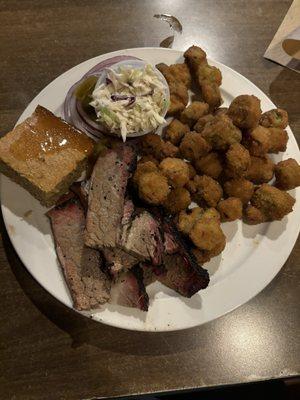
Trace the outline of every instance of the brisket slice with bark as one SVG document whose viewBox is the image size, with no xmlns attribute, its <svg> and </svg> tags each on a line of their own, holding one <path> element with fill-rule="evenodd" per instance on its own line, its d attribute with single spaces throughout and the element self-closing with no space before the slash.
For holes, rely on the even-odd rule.
<svg viewBox="0 0 300 400">
<path fill-rule="evenodd" d="M 129 269 L 140 262 L 135 256 L 128 253 L 119 247 L 115 248 L 104 248 L 102 251 L 105 261 L 105 266 L 108 272 L 113 279 L 116 279 L 118 275 L 121 271 Z M 134 207 L 133 203 L 130 199 L 126 198 L 124 203 L 123 214 L 121 221 L 121 229 L 125 231 L 131 222 L 134 211 Z"/>
<path fill-rule="evenodd" d="M 159 265 L 162 263 L 163 245 L 158 221 L 146 210 L 137 210 L 130 223 L 124 226 L 120 245 L 123 249 L 125 251 L 134 256 L 141 261 L 151 261 L 155 265 Z"/>
<path fill-rule="evenodd" d="M 61 205 L 52 209 L 47 214 L 50 219 L 58 257 L 74 302 L 74 307 L 79 310 L 87 310 L 98 307 L 109 300 L 110 282 L 106 275 L 102 272 L 101 267 L 102 260 L 99 252 L 84 245 L 84 239 L 85 217 L 83 208 L 74 199 Z"/>
<path fill-rule="evenodd" d="M 163 235 L 164 241 L 164 250 L 166 254 L 174 254 L 178 252 L 180 247 L 174 236 L 174 235 L 169 232 L 164 231 Z"/>
<path fill-rule="evenodd" d="M 113 279 L 116 279 L 118 275 L 121 271 L 126 270 L 131 268 L 139 262 L 136 258 L 130 254 L 119 248 L 106 248 L 102 251 L 105 261 L 105 267 L 109 274 Z"/>
<path fill-rule="evenodd" d="M 144 311 L 148 311 L 149 299 L 148 295 L 147 295 L 143 281 L 143 272 L 139 266 L 136 266 L 131 269 L 120 274 L 116 282 L 112 284 L 111 291 L 111 295 L 110 304 L 116 304 L 128 307 L 134 307 Z"/>
<path fill-rule="evenodd" d="M 105 154 L 99 157 L 95 165 L 92 173 L 88 201 L 88 206 L 86 224 L 85 241 L 86 245 L 93 248 L 102 249 L 106 247 L 113 248 L 117 246 L 119 241 L 121 232 L 120 228 L 123 215 L 124 201 L 128 178 L 130 177 L 130 171 L 135 160 L 135 156 L 133 150 L 128 146 L 121 146 L 113 150 L 107 150 Z"/>
<path fill-rule="evenodd" d="M 157 278 L 160 282 L 173 289 L 185 297 L 190 297 L 201 289 L 203 289 L 207 287 L 209 283 L 209 276 L 208 271 L 200 266 L 192 252 L 190 250 L 190 246 L 184 237 L 180 234 L 171 218 L 167 217 L 162 217 L 161 220 L 163 230 L 172 236 L 172 239 L 178 244 L 178 252 L 175 254 L 165 254 L 163 258 L 166 273 L 157 276 Z"/>
<path fill-rule="evenodd" d="M 163 233 L 164 243 L 163 262 L 161 266 L 155 266 L 148 263 L 141 263 L 141 267 L 144 271 L 145 283 L 147 285 L 157 280 L 186 297 L 190 297 L 201 289 L 204 289 L 209 284 L 209 275 L 207 271 L 199 265 L 195 257 L 190 249 L 190 245 L 177 229 L 175 224 L 171 217 L 167 217 L 159 208 L 152 208 L 152 212 L 158 222 Z"/>
<path fill-rule="evenodd" d="M 180 294 L 185 297 L 191 297 L 201 289 L 205 288 L 208 284 L 199 274 L 187 261 L 181 254 L 177 253 L 172 255 L 165 255 L 164 258 L 165 273 L 157 276 L 157 280 Z"/>
<path fill-rule="evenodd" d="M 105 268 L 109 274 L 113 279 L 116 279 L 119 273 L 123 270 L 129 269 L 135 265 L 138 264 L 138 260 L 133 256 L 127 253 L 120 248 L 103 248 L 102 252 L 105 262 Z M 86 181 L 76 182 L 71 187 L 72 192 L 77 195 L 85 211 L 87 210 L 88 202 L 88 193 L 90 185 L 90 180 Z M 121 224 L 123 226 L 129 223 L 131 219 L 131 216 L 134 210 L 134 205 L 130 199 L 125 199 Z"/>
<path fill-rule="evenodd" d="M 88 204 L 88 197 L 90 186 L 90 179 L 87 179 L 82 181 L 73 183 L 70 188 L 70 192 L 71 190 L 79 199 L 81 204 L 84 209 L 85 213 L 87 212 Z"/>
</svg>

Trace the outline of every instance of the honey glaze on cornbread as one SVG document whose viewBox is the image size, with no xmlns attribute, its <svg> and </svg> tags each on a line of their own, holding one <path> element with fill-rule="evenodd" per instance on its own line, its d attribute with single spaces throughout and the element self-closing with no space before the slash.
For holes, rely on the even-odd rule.
<svg viewBox="0 0 300 400">
<path fill-rule="evenodd" d="M 90 154 L 92 149 L 91 140 L 84 134 L 74 128 L 39 105 L 38 109 L 29 120 L 25 121 L 25 125 L 21 135 L 19 132 L 19 138 L 14 141 L 10 146 L 10 151 L 15 158 L 21 161 L 27 161 L 33 159 L 43 159 L 46 154 L 49 155 L 68 149 L 75 150 L 85 153 Z"/>
</svg>

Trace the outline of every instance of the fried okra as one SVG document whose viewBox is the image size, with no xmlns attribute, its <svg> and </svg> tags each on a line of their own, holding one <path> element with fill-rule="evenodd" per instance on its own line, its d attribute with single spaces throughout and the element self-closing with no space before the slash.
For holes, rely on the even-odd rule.
<svg viewBox="0 0 300 400">
<path fill-rule="evenodd" d="M 209 222 L 213 220 L 219 223 L 220 225 L 221 219 L 219 212 L 213 207 L 209 207 L 211 208 L 206 209 L 201 217 L 202 221 L 206 221 Z"/>
<path fill-rule="evenodd" d="M 172 214 L 176 214 L 183 210 L 187 209 L 191 203 L 191 198 L 190 194 L 188 190 L 182 187 L 178 187 L 171 190 L 166 200 L 163 205 L 168 212 Z"/>
<path fill-rule="evenodd" d="M 198 120 L 209 112 L 209 105 L 206 103 L 198 101 L 194 101 L 183 110 L 180 115 L 180 120 L 183 124 L 187 124 L 190 128 L 193 127 Z"/>
<path fill-rule="evenodd" d="M 217 179 L 221 173 L 223 169 L 223 165 L 221 156 L 216 152 L 211 152 L 207 154 L 208 155 L 202 157 L 195 161 L 195 167 L 197 172 L 211 177 L 215 179 Z"/>
<path fill-rule="evenodd" d="M 161 162 L 159 166 L 161 171 L 163 175 L 167 177 L 169 184 L 175 188 L 185 186 L 189 180 L 189 169 L 187 163 L 181 159 L 168 157 Z"/>
<path fill-rule="evenodd" d="M 169 125 L 167 127 L 165 133 L 165 139 L 169 141 L 174 145 L 177 146 L 180 144 L 181 140 L 185 134 L 186 133 L 190 131 L 189 126 L 183 123 L 177 119 L 173 119 Z"/>
<path fill-rule="evenodd" d="M 165 77 L 168 83 L 174 81 L 178 81 L 182 82 L 188 89 L 191 85 L 191 75 L 188 66 L 184 63 L 173 64 L 169 66 L 165 64 L 162 63 L 157 65 L 157 67 L 160 71 Z"/>
<path fill-rule="evenodd" d="M 205 81 L 201 82 L 201 88 L 202 96 L 204 101 L 209 104 L 209 105 L 212 110 L 218 107 L 222 104 L 222 100 L 220 91 L 219 87 L 216 83 L 212 83 L 208 81 Z"/>
<path fill-rule="evenodd" d="M 193 199 L 200 205 L 206 205 L 210 207 L 216 207 L 218 203 L 222 197 L 223 193 L 222 188 L 218 182 L 212 178 L 206 175 L 200 176 L 196 175 L 193 181 L 196 187 L 197 192 L 193 195 Z"/>
<path fill-rule="evenodd" d="M 278 163 L 275 167 L 276 186 L 281 189 L 286 190 L 290 190 L 295 188 L 300 185 L 300 166 L 295 159 L 290 158 L 285 160 Z"/>
<path fill-rule="evenodd" d="M 253 197 L 251 199 L 251 204 L 255 207 L 261 211 L 268 221 L 280 220 L 286 215 L 292 211 L 295 200 L 291 195 L 286 192 L 274 187 L 267 184 L 262 184 L 259 188 L 255 190 Z"/>
<path fill-rule="evenodd" d="M 185 186 L 185 188 L 189 191 L 192 196 L 196 194 L 197 192 L 197 187 L 195 181 L 192 179 L 190 179 Z"/>
<path fill-rule="evenodd" d="M 187 164 L 189 171 L 189 179 L 192 180 L 196 175 L 196 171 L 194 167 L 193 167 L 191 163 L 187 163 Z"/>
<path fill-rule="evenodd" d="M 141 143 L 141 150 L 144 155 L 150 155 L 158 160 L 162 160 L 163 158 L 170 157 L 175 157 L 178 155 L 179 149 L 170 142 L 163 141 L 159 135 L 153 133 L 146 135 L 142 138 Z"/>
<path fill-rule="evenodd" d="M 185 51 L 184 56 L 185 60 L 187 64 L 191 69 L 191 70 L 195 72 L 200 65 L 204 63 L 205 64 L 207 64 L 206 55 L 205 51 L 200 48 L 201 47 L 196 46 L 192 46 L 187 50 Z"/>
<path fill-rule="evenodd" d="M 214 112 L 214 116 L 219 115 L 225 114 L 226 115 L 228 111 L 228 108 L 226 107 L 219 107 L 221 108 L 217 108 Z"/>
<path fill-rule="evenodd" d="M 271 127 L 272 128 L 268 128 L 269 132 L 269 153 L 275 153 L 282 152 L 286 151 L 287 141 L 288 143 L 288 136 L 287 132 L 283 129 L 279 128 L 275 128 Z"/>
<path fill-rule="evenodd" d="M 166 200 L 170 191 L 169 185 L 166 177 L 160 173 L 156 172 L 148 172 L 143 174 L 142 174 L 138 180 L 138 187 L 139 197 L 149 204 L 155 205 L 159 205 L 163 204 Z"/>
<path fill-rule="evenodd" d="M 168 82 L 170 93 L 170 104 L 168 110 L 167 115 L 174 115 L 183 111 L 185 108 L 188 102 L 188 90 L 185 85 L 181 82 L 170 82 L 169 84 Z"/>
<path fill-rule="evenodd" d="M 248 150 L 251 155 L 259 157 L 264 155 L 269 152 L 270 148 L 270 134 L 269 129 L 266 128 L 262 126 L 258 125 L 258 126 L 248 133 L 248 135 L 245 135 L 245 140 L 244 138 L 243 143 Z"/>
<path fill-rule="evenodd" d="M 186 159 L 192 162 L 207 154 L 211 149 L 210 145 L 199 133 L 195 132 L 190 132 L 186 133 L 180 144 L 179 149 L 182 156 Z"/>
<path fill-rule="evenodd" d="M 250 166 L 251 162 L 249 151 L 242 145 L 239 143 L 235 143 L 231 145 L 226 153 L 226 174 L 231 177 L 241 177 L 245 175 L 247 171 Z"/>
<path fill-rule="evenodd" d="M 156 165 L 158 166 L 159 162 L 153 155 L 149 154 L 150 155 L 145 155 L 140 158 L 138 162 L 138 164 L 142 164 L 147 162 L 150 161 Z"/>
<path fill-rule="evenodd" d="M 189 233 L 196 222 L 200 219 L 204 212 L 203 208 L 199 207 L 198 207 L 193 208 L 193 209 L 185 211 L 181 211 L 178 218 L 178 229 L 182 232 L 186 234 L 190 234 Z"/>
<path fill-rule="evenodd" d="M 224 234 L 221 228 L 219 223 L 215 220 L 210 220 L 208 221 L 204 219 L 200 218 L 195 224 L 192 228 L 189 234 L 190 237 L 195 246 L 200 249 L 205 250 L 211 251 L 221 244 L 225 246 L 226 239 Z"/>
<path fill-rule="evenodd" d="M 221 217 L 221 221 L 225 222 L 228 221 L 233 221 L 237 219 L 240 219 L 242 216 L 243 205 L 240 199 L 235 197 L 229 197 L 228 199 L 222 200 L 218 203 L 217 209 L 219 212 Z"/>
<path fill-rule="evenodd" d="M 224 190 L 224 191 L 228 197 L 235 197 L 240 199 L 244 205 L 248 203 L 250 200 L 254 192 L 254 184 L 250 181 L 244 178 L 239 178 L 235 179 L 231 179 L 225 182 L 223 186 Z"/>
<path fill-rule="evenodd" d="M 213 256 L 210 255 L 211 251 L 203 250 L 198 249 L 197 247 L 193 247 L 191 250 L 194 256 L 199 264 L 200 265 L 202 265 L 210 261 Z"/>
<path fill-rule="evenodd" d="M 286 111 L 282 109 L 273 109 L 262 114 L 260 120 L 260 124 L 265 127 L 267 128 L 272 127 L 285 129 L 287 126 L 289 121 L 288 120 L 288 115 Z"/>
<path fill-rule="evenodd" d="M 222 102 L 219 86 L 220 86 L 222 79 L 221 72 L 215 67 L 211 66 L 207 63 L 206 54 L 202 49 L 196 46 L 191 46 L 184 54 L 185 60 L 198 83 L 202 93 L 203 100 L 208 103 L 211 109 L 219 107 Z"/>
<path fill-rule="evenodd" d="M 159 135 L 152 133 L 151 133 L 142 137 L 141 144 L 141 150 L 143 154 L 147 155 L 151 155 L 158 159 L 160 158 L 163 141 Z"/>
<path fill-rule="evenodd" d="M 196 248 L 193 248 L 192 251 L 197 260 L 199 264 L 203 264 L 210 261 L 211 259 L 212 258 L 218 256 L 224 250 L 226 245 L 226 242 L 225 237 L 224 239 L 219 241 L 212 250 L 204 250 Z"/>
<path fill-rule="evenodd" d="M 242 129 L 252 129 L 258 125 L 261 115 L 260 100 L 256 96 L 250 95 L 240 95 L 233 100 L 229 107 L 227 115 L 231 118 L 234 124 L 238 127 Z"/>
<path fill-rule="evenodd" d="M 252 205 L 248 205 L 244 211 L 243 220 L 243 221 L 249 225 L 253 225 L 262 223 L 266 221 L 266 218 L 262 212 L 257 208 Z"/>
<path fill-rule="evenodd" d="M 191 76 L 188 67 L 184 64 L 176 64 L 169 66 L 163 63 L 156 66 L 164 76 L 169 86 L 170 94 L 170 105 L 168 111 L 168 115 L 173 115 L 179 112 L 183 111 L 188 102 L 188 89 L 191 83 Z"/>
<path fill-rule="evenodd" d="M 143 163 L 138 162 L 137 167 L 134 174 L 132 178 L 134 185 L 138 186 L 140 178 L 143 174 L 151 172 L 158 172 L 158 168 L 156 164 L 151 161 L 147 161 Z"/>
<path fill-rule="evenodd" d="M 214 117 L 211 121 L 206 124 L 201 134 L 205 140 L 210 143 L 213 149 L 218 150 L 226 151 L 231 144 L 240 142 L 242 138 L 241 131 L 237 127 L 233 125 L 232 121 L 226 115 L 222 114 Z"/>
<path fill-rule="evenodd" d="M 173 64 L 169 66 L 169 70 L 170 72 L 173 76 L 176 81 L 180 81 L 188 88 L 190 88 L 191 84 L 191 75 L 188 66 L 184 63 L 181 63 L 177 64 Z"/>
<path fill-rule="evenodd" d="M 190 236 L 197 248 L 192 250 L 198 261 L 202 263 L 209 261 L 213 257 L 218 255 L 224 250 L 226 242 L 225 237 L 220 227 L 220 213 L 214 208 L 210 208 L 204 211 L 201 207 L 196 207 L 191 210 L 183 211 L 179 214 L 178 229 L 182 232 Z"/>
<path fill-rule="evenodd" d="M 243 144 L 248 148 L 251 155 L 258 156 L 262 156 L 268 153 L 276 153 L 281 152 L 286 150 L 286 146 L 288 141 L 288 137 L 287 133 L 284 129 L 272 127 L 268 128 L 259 125 L 247 134 L 244 139 Z"/>
<path fill-rule="evenodd" d="M 197 70 L 197 74 L 198 78 L 200 84 L 205 81 L 207 81 L 211 83 L 216 84 L 219 86 L 222 84 L 222 76 L 221 72 L 218 68 L 205 63 L 203 63 L 198 66 Z"/>
<path fill-rule="evenodd" d="M 178 147 L 177 147 L 171 143 L 172 142 L 166 141 L 167 142 L 162 141 L 161 151 L 160 152 L 159 159 L 161 160 L 167 157 L 176 157 L 179 155 L 179 151 Z"/>
<path fill-rule="evenodd" d="M 247 179 L 251 181 L 256 184 L 264 183 L 269 182 L 272 178 L 274 174 L 274 169 L 275 165 L 274 164 L 268 156 L 267 155 L 264 157 L 260 157 L 250 156 L 251 161 L 250 166 L 247 171 L 245 177 Z"/>
<path fill-rule="evenodd" d="M 200 133 L 202 132 L 204 128 L 207 123 L 213 120 L 214 116 L 212 114 L 208 114 L 204 116 L 198 119 L 198 120 L 194 126 L 194 131 Z"/>
</svg>

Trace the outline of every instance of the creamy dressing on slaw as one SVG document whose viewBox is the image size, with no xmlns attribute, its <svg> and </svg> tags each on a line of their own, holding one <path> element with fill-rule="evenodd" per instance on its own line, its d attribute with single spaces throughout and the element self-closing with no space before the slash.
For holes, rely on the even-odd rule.
<svg viewBox="0 0 300 400">
<path fill-rule="evenodd" d="M 163 124 L 165 120 L 162 115 L 168 106 L 166 96 L 166 90 L 164 84 L 159 78 L 157 73 L 152 66 L 149 64 L 142 68 L 133 68 L 122 66 L 117 70 L 107 68 L 106 81 L 95 87 L 90 105 L 94 107 L 98 121 L 104 125 L 112 132 L 121 134 L 123 141 L 125 141 L 128 134 L 138 134 L 156 129 L 159 125 Z"/>
</svg>

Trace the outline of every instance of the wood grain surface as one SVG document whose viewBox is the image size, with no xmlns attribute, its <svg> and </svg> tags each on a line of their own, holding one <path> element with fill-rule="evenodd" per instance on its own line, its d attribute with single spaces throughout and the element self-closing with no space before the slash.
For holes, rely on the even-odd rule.
<svg viewBox="0 0 300 400">
<path fill-rule="evenodd" d="M 87 399 L 179 390 L 214 386 L 299 375 L 300 371 L 299 346 L 300 316 L 299 294 L 300 272 L 299 268 L 300 252 L 299 240 L 282 270 L 267 288 L 250 302 L 218 320 L 200 327 L 180 332 L 151 334 L 126 331 L 105 326 L 82 317 L 62 305 L 38 285 L 23 266 L 13 249 L 2 222 L 1 229 L 0 268 L 0 399 L 29 400 Z M 288 110 L 292 129 L 299 142 L 300 136 L 300 75 L 264 59 L 263 55 L 290 5 L 290 1 L 267 1 L 127 0 L 114 1 L 78 0 L 9 0 L 0 2 L 0 128 L 2 134 L 10 130 L 29 101 L 54 78 L 74 65 L 100 54 L 123 48 L 156 46 L 171 33 L 168 25 L 152 17 L 157 13 L 169 13 L 178 17 L 183 25 L 183 34 L 175 37 L 173 48 L 183 50 L 193 43 L 203 46 L 211 57 L 233 68 L 254 82 L 278 105 Z"/>
</svg>

